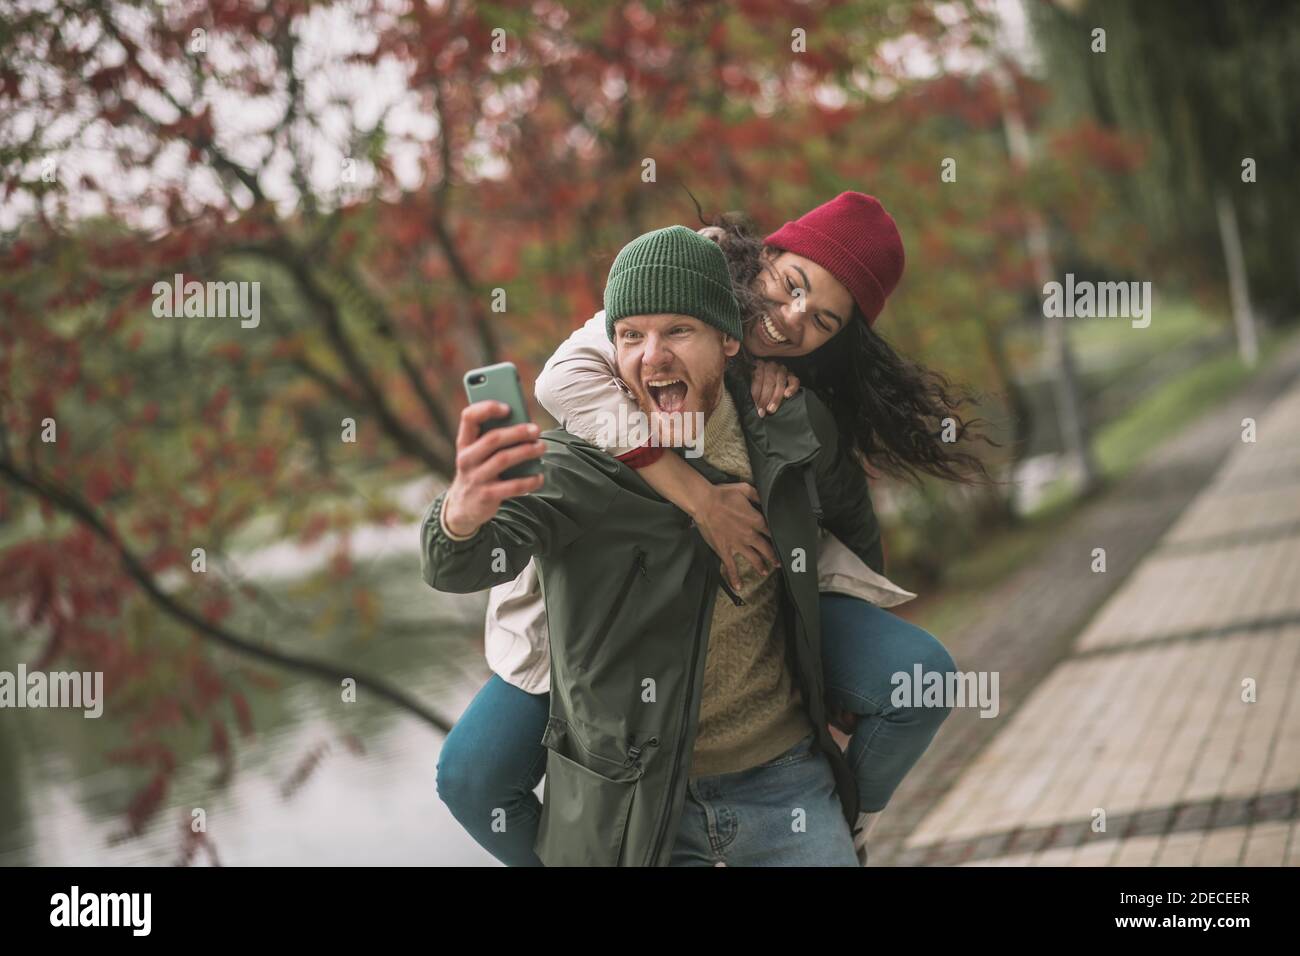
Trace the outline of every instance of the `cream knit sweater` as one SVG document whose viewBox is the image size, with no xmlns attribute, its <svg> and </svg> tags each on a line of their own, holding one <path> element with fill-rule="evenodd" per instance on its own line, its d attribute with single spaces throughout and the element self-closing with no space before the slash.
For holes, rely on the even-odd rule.
<svg viewBox="0 0 1300 956">
<path fill-rule="evenodd" d="M 738 592 L 746 604 L 737 607 L 724 590 L 719 589 L 711 623 L 706 659 L 698 730 L 690 772 L 690 776 L 721 774 L 749 769 L 776 757 L 813 731 L 785 658 L 785 638 L 779 612 L 782 598 L 779 569 L 763 577 L 741 558 L 741 587 Z M 752 483 L 752 470 L 734 402 L 724 387 L 721 402 L 706 422 L 703 457 L 711 466 Z"/>
</svg>

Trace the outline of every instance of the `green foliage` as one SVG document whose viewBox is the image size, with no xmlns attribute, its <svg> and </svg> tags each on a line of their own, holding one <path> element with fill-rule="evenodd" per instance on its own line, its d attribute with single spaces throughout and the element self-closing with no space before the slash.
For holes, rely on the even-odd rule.
<svg viewBox="0 0 1300 956">
<path fill-rule="evenodd" d="M 1300 245 L 1294 226 L 1300 206 L 1292 175 L 1300 144 L 1300 10 L 1295 4 L 1260 0 L 1237 3 L 1186 4 L 1172 0 L 1088 0 L 1082 3 L 1027 3 L 1047 74 L 1059 94 L 1054 110 L 1074 123 L 1081 112 L 1140 140 L 1145 154 L 1144 166 L 1125 182 L 1126 194 L 1154 241 L 1172 253 L 1167 272 L 1187 278 L 1210 268 L 1216 276 L 1223 271 L 1215 223 L 1214 196 L 1229 194 L 1238 205 L 1253 287 L 1268 309 L 1288 320 L 1300 307 L 1300 292 L 1294 276 Z M 1091 31 L 1106 30 L 1106 53 L 1090 53 Z M 1242 182 L 1242 161 L 1249 156 L 1257 163 L 1257 182 Z"/>
</svg>

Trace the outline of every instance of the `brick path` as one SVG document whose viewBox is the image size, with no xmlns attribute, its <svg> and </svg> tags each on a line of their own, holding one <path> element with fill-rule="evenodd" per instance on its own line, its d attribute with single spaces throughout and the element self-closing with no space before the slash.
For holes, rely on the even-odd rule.
<svg viewBox="0 0 1300 956">
<path fill-rule="evenodd" d="M 871 865 L 1300 865 L 1300 381 L 1300 343 L 1291 342 L 1276 362 L 1234 398 L 1157 450 L 1143 468 L 1077 514 L 1040 558 L 985 598 L 968 629 L 940 636 L 963 671 L 999 670 L 1002 709 L 995 719 L 980 718 L 975 708 L 956 709 L 892 801 L 872 834 Z M 1258 442 L 1239 440 L 1244 416 L 1257 419 Z M 1107 573 L 1090 571 L 1092 548 L 1106 548 Z M 1242 702 L 1244 679 L 1254 679 L 1256 702 Z M 1104 812 L 1104 832 L 1092 827 Z"/>
</svg>

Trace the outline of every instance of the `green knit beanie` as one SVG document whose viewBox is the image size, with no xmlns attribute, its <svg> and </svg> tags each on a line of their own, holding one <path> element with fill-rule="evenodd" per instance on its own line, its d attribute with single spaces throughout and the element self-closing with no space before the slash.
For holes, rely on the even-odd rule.
<svg viewBox="0 0 1300 956">
<path fill-rule="evenodd" d="M 604 295 L 607 334 L 613 342 L 615 321 L 632 316 L 658 314 L 678 314 L 692 316 L 736 339 L 742 338 L 739 307 L 733 292 L 724 254 L 717 243 L 680 224 L 645 233 L 626 245 L 616 257 L 610 271 Z"/>
</svg>

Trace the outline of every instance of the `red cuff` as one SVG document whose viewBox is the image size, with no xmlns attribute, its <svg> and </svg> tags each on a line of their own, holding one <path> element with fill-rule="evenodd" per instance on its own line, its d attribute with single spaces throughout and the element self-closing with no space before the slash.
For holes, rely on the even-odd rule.
<svg viewBox="0 0 1300 956">
<path fill-rule="evenodd" d="M 647 444 L 618 456 L 617 459 L 632 468 L 639 469 L 650 465 L 659 460 L 665 450 L 660 446 L 652 446 Z"/>
</svg>

